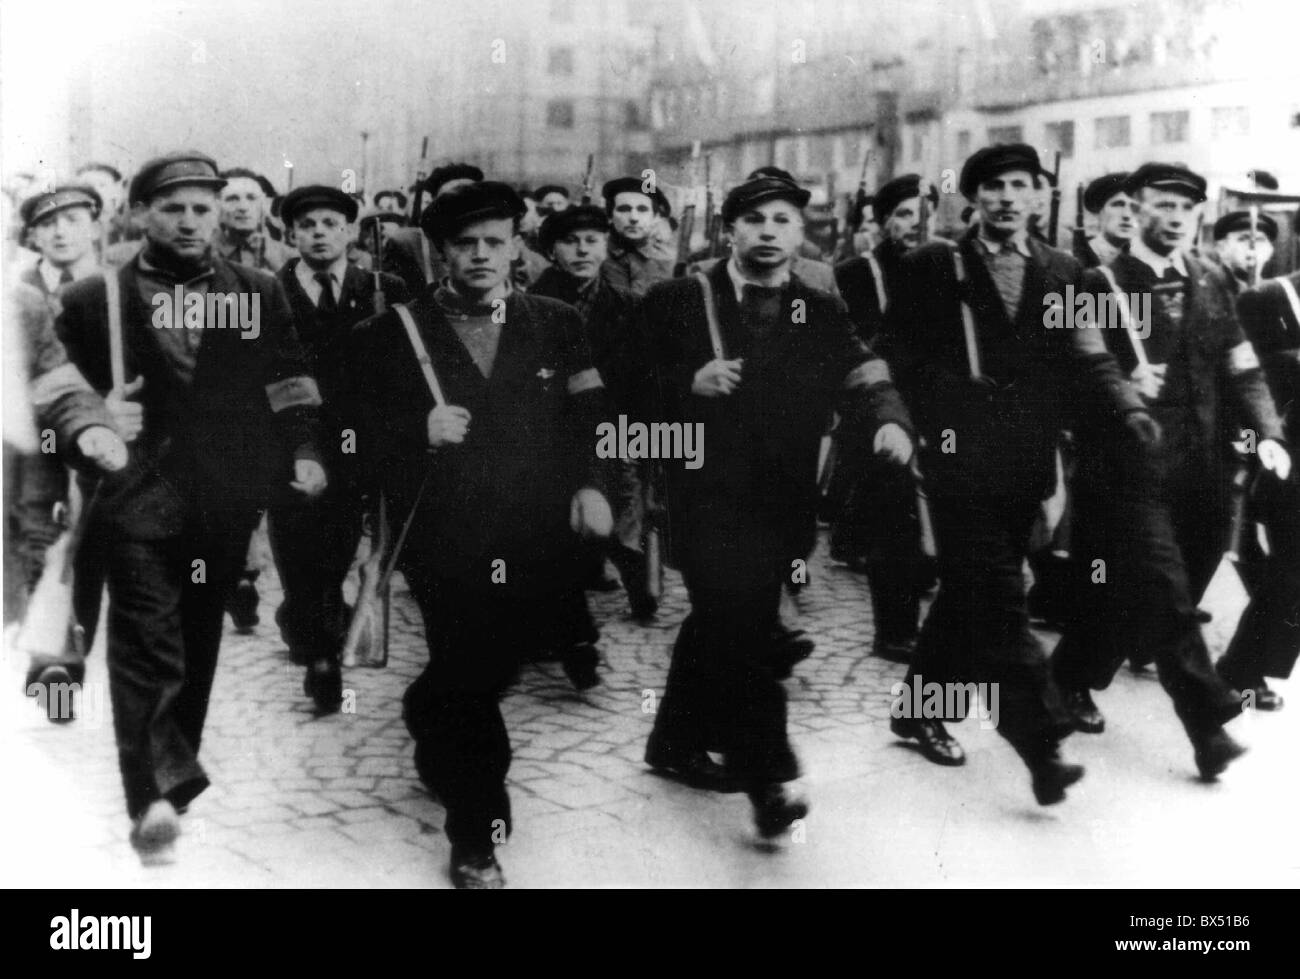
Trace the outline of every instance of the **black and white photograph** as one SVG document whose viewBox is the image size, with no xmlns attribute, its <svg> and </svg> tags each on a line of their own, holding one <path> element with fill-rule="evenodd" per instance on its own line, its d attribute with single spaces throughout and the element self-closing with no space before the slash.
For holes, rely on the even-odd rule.
<svg viewBox="0 0 1300 979">
<path fill-rule="evenodd" d="M 0 886 L 61 895 L 41 948 L 148 950 L 148 928 L 110 929 L 94 893 L 131 891 L 160 909 L 196 890 L 503 889 L 1259 890 L 1300 887 L 1300 766 L 1300 209 L 1300 8 L 1266 0 L 6 0 L 0 15 L 4 623 L 0 654 Z M 1125 904 L 1113 895 L 1098 947 L 1229 953 L 1262 949 L 1243 905 L 1203 899 Z M 920 895 L 898 895 L 899 916 L 919 928 Z"/>
</svg>

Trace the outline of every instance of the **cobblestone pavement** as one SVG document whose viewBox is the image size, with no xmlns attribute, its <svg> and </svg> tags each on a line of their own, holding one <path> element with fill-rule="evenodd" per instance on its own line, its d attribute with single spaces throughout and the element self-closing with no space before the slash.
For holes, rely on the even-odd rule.
<svg viewBox="0 0 1300 979">
<path fill-rule="evenodd" d="M 603 630 L 604 684 L 584 696 L 574 693 L 556 664 L 528 665 L 503 705 L 516 754 L 509 778 L 517 829 L 499 855 L 511 886 L 1276 886 L 1300 886 L 1300 835 L 1294 832 L 1300 687 L 1278 683 L 1296 702 L 1277 715 L 1245 715 L 1232 729 L 1253 750 L 1215 786 L 1197 783 L 1190 751 L 1160 686 L 1124 672 L 1098 700 L 1110 721 L 1106 735 L 1072 737 L 1065 752 L 1088 767 L 1088 776 L 1060 807 L 1036 807 L 1022 764 L 999 737 L 972 718 L 954 730 L 970 756 L 964 769 L 938 769 L 888 734 L 889 690 L 905 668 L 870 656 L 871 617 L 863 578 L 828 563 L 819 548 L 799 622 L 818 639 L 818 649 L 788 683 L 791 733 L 803 761 L 813 810 L 798 836 L 773 852 L 756 846 L 745 796 L 702 793 L 655 776 L 641 762 L 653 698 L 661 693 L 673 637 L 687 607 L 676 576 L 656 625 L 632 624 L 621 594 L 592 596 Z M 395 596 L 389 667 L 346 671 L 345 687 L 355 695 L 355 711 L 316 719 L 272 621 L 278 595 L 270 562 L 260 581 L 262 623 L 251 637 L 227 631 L 201 756 L 214 785 L 191 806 L 175 865 L 144 870 L 130 850 L 107 701 L 102 640 L 92 659 L 79 720 L 51 726 L 20 693 L 22 664 L 5 662 L 0 695 L 0 776 L 7 787 L 0 881 L 9 886 L 115 887 L 445 887 L 448 849 L 441 831 L 443 812 L 416 780 L 399 698 L 426 658 L 417 611 L 406 593 Z M 1216 618 L 1207 630 L 1218 656 L 1245 602 L 1239 584 L 1225 564 L 1206 599 Z"/>
</svg>

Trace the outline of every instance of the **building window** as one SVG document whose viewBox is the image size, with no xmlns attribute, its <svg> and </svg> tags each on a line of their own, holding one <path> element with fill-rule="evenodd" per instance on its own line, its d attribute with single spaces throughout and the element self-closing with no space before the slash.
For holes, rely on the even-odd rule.
<svg viewBox="0 0 1300 979">
<path fill-rule="evenodd" d="M 923 135 L 919 129 L 912 132 L 911 149 L 911 159 L 914 161 L 921 161 L 923 153 Z"/>
<path fill-rule="evenodd" d="M 1183 143 L 1188 140 L 1190 113 L 1186 110 L 1164 112 L 1155 112 L 1150 115 L 1151 133 L 1150 143 L 1157 144 Z"/>
<path fill-rule="evenodd" d="M 552 21 L 564 23 L 572 23 L 574 20 L 574 4 L 573 0 L 551 0 L 550 11 L 550 17 Z"/>
<path fill-rule="evenodd" d="M 1045 141 L 1050 151 L 1059 151 L 1063 159 L 1073 158 L 1074 152 L 1074 121 L 1061 121 L 1063 122 L 1047 123 L 1045 127 Z"/>
<path fill-rule="evenodd" d="M 557 47 L 549 49 L 548 66 L 548 74 L 555 76 L 572 76 L 574 72 L 574 64 L 573 49 L 568 47 Z"/>
<path fill-rule="evenodd" d="M 1110 149 L 1130 146 L 1131 134 L 1130 120 L 1129 116 L 1098 117 L 1095 122 L 1096 132 L 1095 149 Z"/>
<path fill-rule="evenodd" d="M 634 100 L 627 100 L 624 104 L 624 125 L 626 129 L 637 130 L 645 128 L 640 104 Z"/>
<path fill-rule="evenodd" d="M 1018 143 L 1023 142 L 1023 128 L 1017 124 L 1012 126 L 990 127 L 987 131 L 989 144 L 1006 143 Z"/>
<path fill-rule="evenodd" d="M 547 108 L 547 125 L 552 128 L 574 129 L 574 103 L 570 100 L 562 99 L 548 101 Z"/>
<path fill-rule="evenodd" d="M 971 154 L 971 132 L 968 130 L 960 130 L 957 135 L 956 154 L 958 158 L 963 159 Z"/>
<path fill-rule="evenodd" d="M 1237 137 L 1245 137 L 1249 135 L 1249 108 L 1244 107 L 1219 107 L 1212 109 L 1212 135 L 1214 140 Z"/>
</svg>

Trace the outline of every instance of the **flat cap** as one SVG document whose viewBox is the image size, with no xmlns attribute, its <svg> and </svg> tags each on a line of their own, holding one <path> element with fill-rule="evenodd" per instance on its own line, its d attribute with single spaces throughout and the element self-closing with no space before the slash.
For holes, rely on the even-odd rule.
<svg viewBox="0 0 1300 979">
<path fill-rule="evenodd" d="M 218 167 L 213 159 L 197 151 L 179 151 L 146 161 L 134 177 L 129 186 L 129 204 L 146 203 L 163 190 L 182 185 L 202 185 L 217 190 L 224 186 L 227 181 L 220 177 Z"/>
<path fill-rule="evenodd" d="M 407 208 L 408 199 L 402 191 L 395 189 L 385 189 L 380 191 L 375 194 L 373 199 L 376 204 L 382 199 L 386 197 L 393 197 L 397 202 L 399 207 L 403 209 Z"/>
<path fill-rule="evenodd" d="M 671 215 L 671 205 L 668 199 L 656 184 L 653 188 L 653 193 L 647 194 L 644 188 L 645 181 L 635 176 L 627 176 L 613 179 L 605 183 L 602 189 L 606 212 L 612 213 L 616 196 L 620 193 L 637 193 L 649 197 L 652 201 L 655 212 L 665 217 Z"/>
<path fill-rule="evenodd" d="M 507 184 L 493 181 L 483 181 L 454 188 L 436 197 L 421 217 L 421 230 L 435 243 L 444 241 L 475 222 L 492 219 L 509 219 L 516 222 L 525 212 L 526 207 L 517 192 Z"/>
<path fill-rule="evenodd" d="M 731 224 L 744 211 L 772 200 L 786 200 L 801 209 L 807 206 L 811 196 L 810 192 L 792 181 L 773 176 L 762 176 L 745 182 L 733 188 L 727 195 L 722 205 L 721 214 L 724 223 Z"/>
<path fill-rule="evenodd" d="M 81 184 L 58 185 L 53 191 L 32 195 L 21 204 L 20 213 L 24 228 L 30 228 L 47 217 L 61 210 L 73 207 L 82 206 L 90 208 L 93 217 L 97 217 L 102 209 L 102 201 L 98 193 L 90 186 Z"/>
<path fill-rule="evenodd" d="M 353 197 L 339 189 L 328 185 L 308 185 L 293 190 L 286 195 L 280 207 L 281 218 L 287 223 L 292 223 L 300 213 L 315 208 L 327 208 L 343 214 L 348 222 L 356 221 L 358 211 L 358 203 Z"/>
<path fill-rule="evenodd" d="M 1107 203 L 1118 194 L 1126 193 L 1125 184 L 1130 175 L 1129 171 L 1120 171 L 1106 174 L 1090 182 L 1084 190 L 1083 203 L 1086 210 L 1090 213 L 1096 214 L 1100 212 Z"/>
<path fill-rule="evenodd" d="M 578 205 L 551 214 L 542 223 L 538 233 L 540 245 L 543 253 L 548 252 L 555 242 L 572 232 L 580 230 L 593 230 L 607 233 L 610 228 L 609 220 L 603 209 L 593 205 Z"/>
<path fill-rule="evenodd" d="M 1130 174 L 1124 185 L 1125 192 L 1133 195 L 1144 186 L 1184 194 L 1199 203 L 1207 199 L 1207 182 L 1205 178 L 1178 164 L 1158 163 L 1145 163 Z"/>
<path fill-rule="evenodd" d="M 873 213 L 876 223 L 883 224 L 899 204 L 911 198 L 920 196 L 921 177 L 917 174 L 905 174 L 888 181 L 878 189 L 872 201 Z M 932 186 L 928 195 L 932 207 L 937 205 L 937 193 Z"/>
<path fill-rule="evenodd" d="M 964 196 L 973 200 L 980 184 L 1008 171 L 1027 171 L 1036 178 L 1050 175 L 1041 165 L 1037 151 L 1031 146 L 1021 143 L 989 145 L 976 151 L 964 163 L 959 181 L 959 189 Z"/>
<path fill-rule="evenodd" d="M 1233 232 L 1250 230 L 1251 218 L 1249 209 L 1242 209 L 1228 212 L 1218 219 L 1213 226 L 1213 237 L 1216 242 Z M 1261 211 L 1257 214 L 1257 230 L 1265 234 L 1270 241 L 1276 241 L 1279 228 L 1276 220 L 1265 212 Z"/>
<path fill-rule="evenodd" d="M 425 181 L 424 186 L 425 193 L 431 198 L 436 197 L 440 189 L 446 184 L 455 180 L 470 180 L 478 183 L 484 179 L 484 173 L 479 167 L 465 163 L 452 163 L 441 167 L 435 168 Z"/>
</svg>

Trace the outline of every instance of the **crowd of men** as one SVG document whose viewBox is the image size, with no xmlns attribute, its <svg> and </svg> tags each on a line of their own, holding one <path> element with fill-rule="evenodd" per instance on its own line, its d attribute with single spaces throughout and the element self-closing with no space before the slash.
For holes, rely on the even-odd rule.
<svg viewBox="0 0 1300 979">
<path fill-rule="evenodd" d="M 198 757 L 226 612 L 243 631 L 259 622 L 250 540 L 263 515 L 284 597 L 274 617 L 318 712 L 339 710 L 349 609 L 343 589 L 367 528 L 387 519 L 390 559 L 404 575 L 424 622 L 430 659 L 403 699 L 419 776 L 446 811 L 452 881 L 461 888 L 503 885 L 494 847 L 510 833 L 510 743 L 498 702 L 526 660 L 555 659 L 580 691 L 600 683 L 599 630 L 585 592 L 623 586 L 634 619 L 657 615 L 662 561 L 681 571 L 689 599 L 645 756 L 650 768 L 704 790 L 747 793 L 760 835 L 777 839 L 807 813 L 781 685 L 815 642 L 782 622 L 782 595 L 804 585 L 821 518 L 830 521 L 831 557 L 868 578 L 878 655 L 908 665 L 907 683 L 998 684 L 1002 735 L 1025 763 L 1037 802 L 1055 805 L 1085 773 L 1060 748 L 1071 732 L 1101 733 L 1106 722 L 1094 699 L 1124 662 L 1157 669 L 1205 780 L 1216 779 L 1243 750 L 1224 727 L 1244 709 L 1280 709 L 1266 678 L 1289 676 L 1300 649 L 1300 486 L 1288 451 L 1300 401 L 1300 273 L 1262 280 L 1280 224 L 1256 208 L 1214 220 L 1212 249 L 1200 240 L 1207 181 L 1179 164 L 1151 163 L 1093 180 L 1083 197 L 1097 233 L 1059 251 L 1035 222 L 1050 177 L 1032 146 L 1002 143 L 976 151 L 960 168 L 969 226 L 951 239 L 932 234 L 935 190 L 911 173 L 858 198 L 844 252 L 823 257 L 804 234 L 809 191 L 784 170 L 764 166 L 728 191 L 716 216 L 726 247 L 698 252 L 652 176 L 612 178 L 596 202 L 551 184 L 526 195 L 469 164 L 446 164 L 413 188 L 366 196 L 315 184 L 278 197 L 263 176 L 188 150 L 150 160 L 131 177 L 92 163 L 69 182 L 10 199 L 22 240 L 6 240 L 6 370 L 21 372 L 30 404 L 5 437 L 6 622 L 29 621 L 54 543 L 75 537 L 72 629 L 32 655 L 28 692 L 81 681 L 107 585 L 107 666 L 131 841 L 147 864 L 169 860 L 188 804 L 209 784 Z M 596 452 L 601 423 L 630 420 L 704 431 L 704 464 Z M 1196 603 L 1229 551 L 1251 598 L 1226 656 L 1212 663 Z M 949 716 L 894 716 L 891 729 L 937 765 L 963 764 Z M 1049 657 L 1030 631 L 1029 562 L 1036 598 L 1063 636 Z M 1076 323 L 1067 295 L 1120 310 L 1122 324 Z M 1044 501 L 1068 491 L 1068 520 L 1044 519 Z"/>
</svg>

